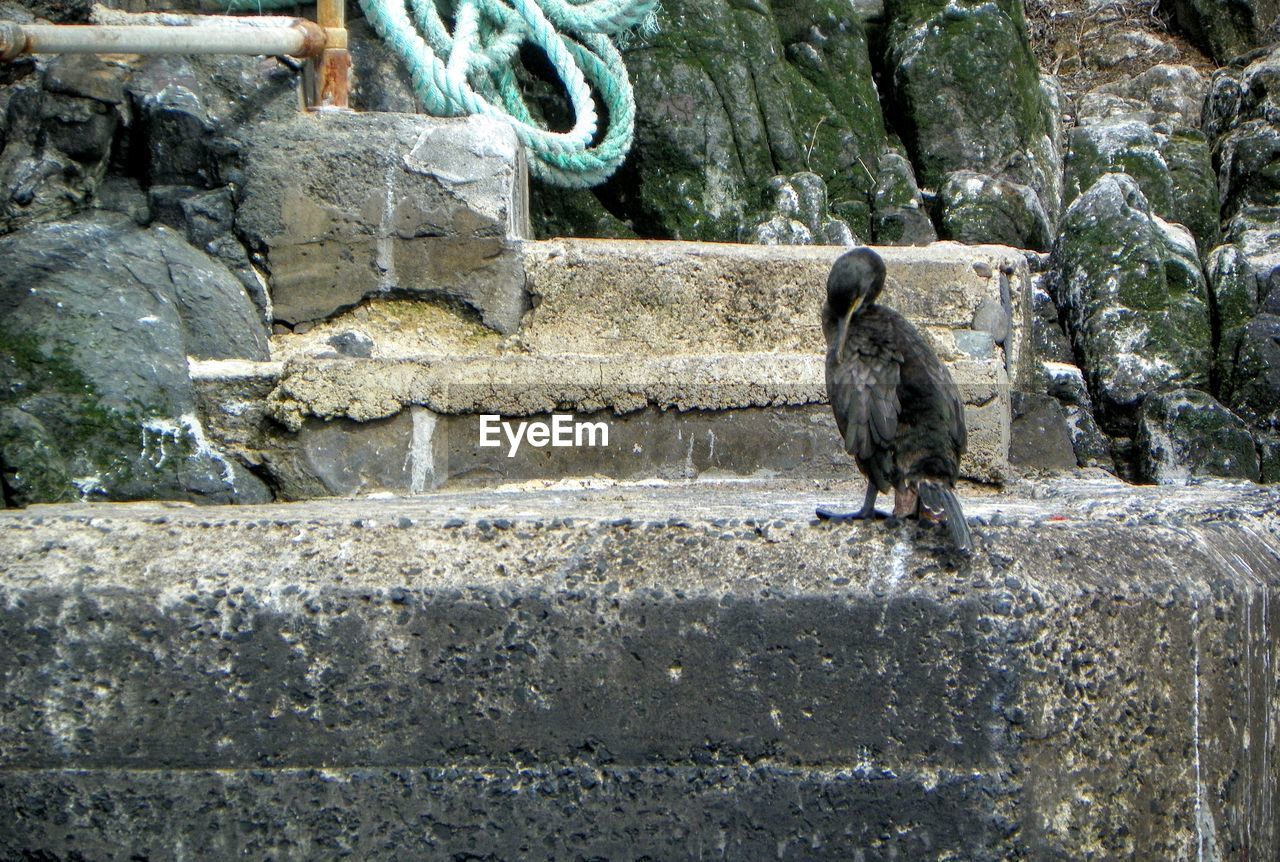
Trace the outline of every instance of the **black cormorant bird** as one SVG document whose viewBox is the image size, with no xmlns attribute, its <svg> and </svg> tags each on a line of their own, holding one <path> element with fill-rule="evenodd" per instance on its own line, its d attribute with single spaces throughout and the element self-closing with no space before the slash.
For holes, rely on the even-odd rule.
<svg viewBox="0 0 1280 862">
<path fill-rule="evenodd" d="M 957 549 L 965 553 L 972 551 L 972 540 L 959 503 L 953 490 L 967 436 L 962 402 L 953 379 L 916 328 L 897 312 L 875 303 L 886 280 L 882 258 L 868 248 L 856 248 L 837 259 L 828 278 L 822 321 L 827 345 L 826 388 L 844 444 L 869 482 L 861 511 L 843 515 L 819 508 L 819 518 L 845 520 L 874 517 L 877 493 L 895 490 L 894 518 L 918 515 L 927 520 L 944 520 Z"/>
</svg>

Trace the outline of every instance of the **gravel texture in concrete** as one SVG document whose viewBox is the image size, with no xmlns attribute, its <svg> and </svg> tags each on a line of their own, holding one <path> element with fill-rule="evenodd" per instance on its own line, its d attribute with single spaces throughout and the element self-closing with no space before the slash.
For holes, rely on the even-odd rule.
<svg viewBox="0 0 1280 862">
<path fill-rule="evenodd" d="M 972 559 L 955 558 L 938 528 L 815 523 L 814 505 L 858 501 L 858 486 L 799 482 L 525 486 L 495 491 L 225 508 L 155 504 L 43 507 L 0 513 L 0 648 L 7 657 L 0 711 L 0 857 L 199 859 L 244 854 L 276 858 L 593 858 L 976 859 L 1179 858 L 1272 858 L 1280 847 L 1275 814 L 1280 712 L 1274 632 L 1280 629 L 1280 492 L 1244 484 L 1138 489 L 1085 472 L 1066 482 L 962 493 L 977 542 Z"/>
</svg>

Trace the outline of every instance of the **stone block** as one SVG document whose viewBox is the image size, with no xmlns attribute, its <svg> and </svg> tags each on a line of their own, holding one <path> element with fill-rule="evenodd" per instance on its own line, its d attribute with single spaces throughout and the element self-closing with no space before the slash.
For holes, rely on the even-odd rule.
<svg viewBox="0 0 1280 862">
<path fill-rule="evenodd" d="M 438 487 L 603 476 L 614 479 L 683 478 L 721 471 L 738 475 L 852 468 L 830 424 L 823 379 L 824 342 L 819 321 L 827 274 L 842 247 L 772 247 L 697 243 L 560 240 L 525 243 L 523 252 L 533 306 L 514 336 L 504 339 L 441 303 L 397 301 L 374 303 L 275 342 L 275 356 L 286 361 L 263 372 L 275 380 L 265 412 L 239 410 L 231 417 L 218 405 L 252 401 L 235 393 L 237 372 L 201 363 L 203 402 L 215 439 L 273 476 L 274 486 L 287 498 L 387 490 L 402 493 Z M 1031 327 L 1028 266 L 1023 253 L 1002 247 L 947 244 L 924 248 L 883 248 L 890 283 L 884 300 L 916 321 L 955 376 L 968 408 L 969 451 L 961 466 L 963 476 L 998 482 L 1008 474 L 1010 392 L 1027 373 Z M 479 416 L 489 414 L 522 421 L 543 421 L 555 413 L 610 422 L 618 441 L 609 451 L 527 450 L 515 459 L 477 447 Z M 408 411 L 434 416 L 428 458 L 421 424 Z M 415 478 L 408 464 L 432 465 Z M 260 396 L 259 378 L 243 384 Z M 342 345 L 358 340 L 358 356 Z"/>
<path fill-rule="evenodd" d="M 472 307 L 488 326 L 503 332 L 514 331 L 527 307 L 521 249 L 517 240 L 527 234 L 526 170 L 522 151 L 509 127 L 485 118 L 436 119 L 420 115 L 316 113 L 261 123 L 245 132 L 244 179 L 235 226 L 267 258 L 275 317 L 291 324 L 326 318 L 371 296 L 433 296 L 460 301 Z"/>
<path fill-rule="evenodd" d="M 449 483 L 476 484 L 479 476 L 502 482 L 601 475 L 616 479 L 687 478 L 712 470 L 747 476 L 758 471 L 826 473 L 836 464 L 855 469 L 842 451 L 825 399 L 821 357 L 795 354 L 729 354 L 721 355 L 624 359 L 616 356 L 419 357 L 412 360 L 322 359 L 287 364 L 267 400 L 270 416 L 210 416 L 214 439 L 250 463 L 264 463 L 271 472 L 288 462 L 287 476 L 319 476 L 327 494 L 347 494 L 361 490 L 414 491 L 409 463 L 430 463 L 433 480 L 416 491 Z M 948 362 L 966 404 L 969 446 L 961 465 L 962 475 L 983 482 L 1006 478 L 1010 435 L 1008 379 L 998 362 L 960 357 Z M 504 447 L 479 447 L 479 416 L 490 414 L 517 421 L 546 421 L 552 413 L 571 414 L 575 420 L 607 423 L 613 436 L 608 451 L 524 447 L 517 459 L 507 459 Z M 217 405 L 228 400 L 242 403 L 217 367 L 195 375 L 207 393 L 205 408 L 219 414 Z M 440 418 L 427 433 L 407 411 L 421 409 Z M 331 480 L 340 475 L 365 478 Z M 309 496 L 290 490 L 287 497 Z"/>
</svg>

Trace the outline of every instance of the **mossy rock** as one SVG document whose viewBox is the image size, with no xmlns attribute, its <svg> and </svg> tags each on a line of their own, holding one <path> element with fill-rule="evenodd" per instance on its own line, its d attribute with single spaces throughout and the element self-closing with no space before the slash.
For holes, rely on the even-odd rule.
<svg viewBox="0 0 1280 862">
<path fill-rule="evenodd" d="M 894 97 L 900 126 L 922 185 L 938 190 L 952 172 L 964 169 L 1006 178 L 1035 188 L 1050 219 L 1056 217 L 1058 206 L 1057 179 L 1060 167 L 1054 141 L 1058 120 L 1040 80 L 1038 68 L 1029 46 L 1020 2 L 991 3 L 961 2 L 943 3 L 918 0 L 887 4 L 890 19 L 888 60 L 893 73 Z"/>
<path fill-rule="evenodd" d="M 1068 202 L 1090 187 L 1105 173 L 1125 173 L 1137 182 L 1154 213 L 1165 219 L 1188 227 L 1201 249 L 1208 250 L 1218 243 L 1220 234 L 1218 214 L 1217 181 L 1207 140 L 1199 131 L 1181 131 L 1171 134 L 1158 131 L 1144 122 L 1123 119 L 1076 127 L 1069 132 L 1065 170 L 1064 193 Z"/>
<path fill-rule="evenodd" d="M 1027 186 L 1007 180 L 969 171 L 956 171 L 950 175 L 941 192 L 941 221 L 943 238 L 969 243 L 995 243 L 1015 247 L 1047 251 L 1052 243 L 1052 226 L 1036 192 Z"/>
<path fill-rule="evenodd" d="M 1079 197 L 1065 213 L 1051 258 L 1051 290 L 1065 320 L 1076 352 L 1081 358 L 1103 427 L 1111 434 L 1132 434 L 1135 410 L 1149 393 L 1172 386 L 1208 388 L 1212 334 L 1207 288 L 1190 233 L 1156 218 L 1136 182 L 1125 174 L 1108 173 Z"/>
<path fill-rule="evenodd" d="M 1260 314 L 1248 323 L 1224 333 L 1219 353 L 1222 370 L 1221 397 L 1224 402 L 1258 429 L 1280 434 L 1280 315 Z"/>
<path fill-rule="evenodd" d="M 629 46 L 624 55 L 635 90 L 637 113 L 634 145 L 626 163 L 610 181 L 589 193 L 602 202 L 614 221 L 600 219 L 600 211 L 569 197 L 542 195 L 547 204 L 535 208 L 535 234 L 616 235 L 619 223 L 643 237 L 737 242 L 770 216 L 766 185 L 773 176 L 807 171 L 819 175 L 828 189 L 830 211 L 860 236 L 870 236 L 876 160 L 886 146 L 885 127 L 873 79 L 866 33 L 852 6 L 830 0 L 787 0 L 765 5 L 717 0 L 664 0 L 657 33 Z"/>
<path fill-rule="evenodd" d="M 1254 440 L 1244 422 L 1206 392 L 1187 388 L 1151 395 L 1143 404 L 1135 439 L 1140 479 L 1157 484 L 1184 484 L 1193 477 L 1207 476 L 1258 481 L 1260 474 L 1260 463 Z"/>
<path fill-rule="evenodd" d="M 937 240 L 937 234 L 929 214 L 924 208 L 924 203 L 912 166 L 901 145 L 896 145 L 879 156 L 876 171 L 876 190 L 870 238 L 878 245 L 923 245 Z"/>
<path fill-rule="evenodd" d="M 572 190 L 548 186 L 538 181 L 530 181 L 530 219 L 535 228 L 535 237 L 542 239 L 564 236 L 587 236 L 591 237 L 629 239 L 638 237 L 632 227 L 608 211 L 598 197 L 590 190 Z"/>
<path fill-rule="evenodd" d="M 187 371 L 189 344 L 176 282 L 189 276 L 157 265 L 171 237 L 142 229 L 120 216 L 99 214 L 31 228 L 0 238 L 0 256 L 7 264 L 0 272 L 0 370 L 9 384 L 0 391 L 0 461 L 10 502 L 21 504 L 76 498 L 116 500 L 177 499 L 212 502 L 266 501 L 271 495 L 257 479 L 209 447 L 196 415 L 195 393 Z"/>
<path fill-rule="evenodd" d="M 1269 118 L 1247 120 L 1231 129 L 1218 144 L 1219 180 L 1223 190 L 1223 213 L 1233 213 L 1246 206 L 1274 207 L 1280 206 L 1280 132 Z"/>
<path fill-rule="evenodd" d="M 1220 333 L 1247 324 L 1258 312 L 1258 280 L 1249 262 L 1239 245 L 1230 244 L 1217 247 L 1207 256 L 1205 270 Z"/>
<path fill-rule="evenodd" d="M 1227 3 L 1220 0 L 1172 0 L 1169 6 L 1179 27 L 1201 48 L 1211 54 L 1219 65 L 1227 65 L 1232 59 L 1274 39 L 1273 25 L 1280 13 L 1280 4 L 1275 0 L 1233 0 Z"/>
<path fill-rule="evenodd" d="M 61 502 L 73 499 L 73 486 L 57 442 L 37 418 L 15 407 L 0 408 L 0 486 L 3 490 L 5 506 L 24 506 L 33 502 Z"/>
<path fill-rule="evenodd" d="M 1068 205 L 1106 173 L 1124 173 L 1135 181 L 1152 209 L 1158 214 L 1167 215 L 1171 208 L 1173 195 L 1168 166 L 1161 154 L 1156 132 L 1144 122 L 1123 121 L 1072 128 L 1068 133 L 1065 161 L 1064 199 Z"/>
<path fill-rule="evenodd" d="M 791 245 L 823 244 L 832 245 L 853 245 L 857 241 L 846 222 L 832 216 L 828 208 L 827 191 L 821 178 L 810 172 L 802 172 L 788 176 L 775 176 L 769 184 L 773 216 L 756 226 L 754 233 L 749 237 L 753 242 L 770 245 L 786 244 Z"/>
<path fill-rule="evenodd" d="M 1269 484 L 1280 483 L 1280 434 L 1259 433 L 1256 437 L 1261 467 L 1260 481 Z"/>
<path fill-rule="evenodd" d="M 1162 153 L 1168 165 L 1173 193 L 1169 219 L 1187 227 L 1196 238 L 1199 248 L 1204 251 L 1211 249 L 1218 243 L 1221 235 L 1217 178 L 1212 159 L 1212 149 L 1208 140 L 1201 132 L 1194 130 L 1182 130 L 1168 136 L 1163 142 Z"/>
</svg>

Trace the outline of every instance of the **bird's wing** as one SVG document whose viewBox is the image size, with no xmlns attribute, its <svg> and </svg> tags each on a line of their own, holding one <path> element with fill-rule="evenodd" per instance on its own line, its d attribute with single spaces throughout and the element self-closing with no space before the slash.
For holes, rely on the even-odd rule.
<svg viewBox="0 0 1280 862">
<path fill-rule="evenodd" d="M 963 400 L 960 395 L 958 390 L 953 382 L 953 420 L 951 430 L 951 436 L 957 452 L 963 454 L 967 448 L 967 430 Z"/>
<path fill-rule="evenodd" d="M 829 394 L 845 444 L 846 451 L 860 458 L 872 458 L 876 453 L 892 449 L 897 430 L 899 411 L 898 389 L 901 360 L 899 356 L 881 353 L 871 354 L 847 348 L 841 361 L 829 369 Z"/>
<path fill-rule="evenodd" d="M 939 362 L 931 375 L 935 380 L 935 384 L 941 389 L 949 414 L 947 428 L 953 448 L 958 456 L 967 450 L 967 432 L 964 409 L 964 402 L 952 376 Z"/>
</svg>

